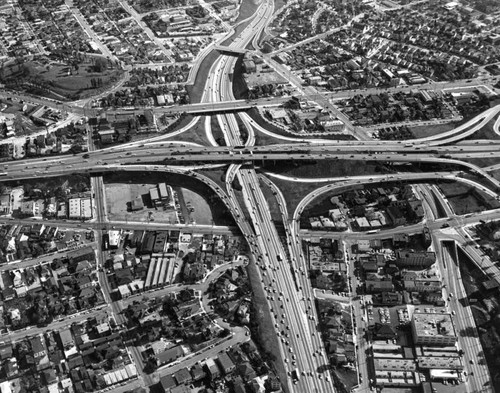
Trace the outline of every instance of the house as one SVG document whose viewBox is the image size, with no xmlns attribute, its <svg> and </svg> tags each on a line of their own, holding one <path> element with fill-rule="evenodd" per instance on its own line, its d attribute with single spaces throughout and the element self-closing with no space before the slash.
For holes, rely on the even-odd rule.
<svg viewBox="0 0 500 393">
<path fill-rule="evenodd" d="M 10 200 L 11 202 L 11 197 L 10 193 L 8 194 L 4 194 L 0 195 L 0 215 L 7 215 L 12 213 L 11 209 L 11 205 Z"/>
<path fill-rule="evenodd" d="M 227 353 L 223 352 L 217 359 L 220 367 L 224 374 L 228 374 L 235 370 L 236 366 L 235 365 L 227 354 Z"/>
<path fill-rule="evenodd" d="M 159 365 L 162 365 L 170 363 L 174 361 L 183 356 L 183 351 L 181 347 L 180 346 L 176 346 L 158 354 L 157 357 Z"/>
<path fill-rule="evenodd" d="M 160 378 L 160 385 L 163 390 L 163 392 L 167 393 L 170 392 L 171 389 L 177 385 L 172 375 L 168 374 L 170 375 L 166 375 Z"/>
<path fill-rule="evenodd" d="M 243 63 L 243 65 L 245 73 L 251 73 L 256 71 L 256 66 L 254 61 L 252 60 L 244 60 Z"/>
<path fill-rule="evenodd" d="M 35 359 L 43 357 L 46 353 L 46 349 L 41 336 L 37 336 L 33 337 L 29 340 L 31 345 L 33 355 Z"/>
<path fill-rule="evenodd" d="M 390 325 L 386 324 L 382 324 L 376 323 L 373 329 L 373 335 L 374 339 L 381 340 L 390 340 L 395 339 L 397 335 L 395 331 Z"/>
<path fill-rule="evenodd" d="M 389 206 L 386 211 L 389 218 L 394 226 L 398 226 L 406 224 L 406 220 L 405 216 L 399 207 L 395 206 Z"/>
<path fill-rule="evenodd" d="M 91 261 L 91 262 L 95 261 L 95 254 L 94 250 L 91 246 L 87 246 L 74 250 L 70 251 L 67 253 L 67 257 L 70 261 L 75 262 L 79 262 L 84 260 Z"/>
<path fill-rule="evenodd" d="M 245 362 L 237 366 L 237 371 L 244 381 L 249 381 L 255 378 L 257 375 L 255 371 L 251 366 L 249 362 Z"/>
<path fill-rule="evenodd" d="M 187 368 L 183 368 L 179 370 L 174 374 L 175 381 L 176 380 L 178 385 L 189 383 L 192 381 L 192 377 L 190 373 Z"/>
<path fill-rule="evenodd" d="M 20 214 L 24 216 L 31 217 L 35 216 L 36 217 L 40 217 L 43 211 L 43 200 L 37 200 L 35 201 L 31 200 L 29 201 L 25 201 L 21 202 L 20 209 Z"/>
<path fill-rule="evenodd" d="M 82 289 L 87 288 L 92 286 L 92 281 L 90 277 L 86 275 L 81 277 L 80 276 L 77 280 L 77 283 L 80 289 Z"/>
<path fill-rule="evenodd" d="M 69 328 L 64 328 L 66 329 L 63 329 L 58 332 L 62 347 L 65 349 L 73 347 L 75 343 L 73 337 Z"/>
<path fill-rule="evenodd" d="M 192 380 L 196 382 L 206 377 L 206 374 L 200 364 L 195 364 L 191 369 Z"/>
<path fill-rule="evenodd" d="M 394 286 L 391 279 L 388 277 L 380 277 L 373 273 L 368 273 L 365 282 L 366 286 L 366 291 L 370 293 L 373 292 L 385 292 L 394 290 Z"/>
<path fill-rule="evenodd" d="M 205 362 L 205 366 L 208 373 L 212 380 L 213 379 L 217 378 L 220 376 L 220 372 L 215 362 L 212 358 L 208 358 Z"/>
</svg>

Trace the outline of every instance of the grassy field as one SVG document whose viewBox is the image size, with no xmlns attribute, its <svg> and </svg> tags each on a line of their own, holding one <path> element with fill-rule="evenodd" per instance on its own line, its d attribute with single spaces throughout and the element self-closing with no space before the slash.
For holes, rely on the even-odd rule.
<svg viewBox="0 0 500 393">
<path fill-rule="evenodd" d="M 282 218 L 279 206 L 277 201 L 277 197 L 273 193 L 270 187 L 266 184 L 264 184 L 261 179 L 259 182 L 261 190 L 267 202 L 272 220 L 276 222 L 282 222 Z"/>
<path fill-rule="evenodd" d="M 482 191 L 477 191 L 474 193 L 474 187 L 456 182 L 450 183 L 440 183 L 439 186 L 443 193 L 447 198 L 454 210 L 456 214 L 460 215 L 477 212 L 500 207 L 499 201 L 493 200 L 489 203 L 483 201 L 477 194 L 485 195 Z"/>
<path fill-rule="evenodd" d="M 285 142 L 285 141 L 276 138 L 265 134 L 257 130 L 254 131 L 255 135 L 255 145 L 260 146 L 270 145 L 275 144 L 281 144 Z"/>
<path fill-rule="evenodd" d="M 496 170 L 491 172 L 490 171 L 491 177 L 492 175 L 495 179 L 500 180 L 500 170 Z"/>
<path fill-rule="evenodd" d="M 500 164 L 500 159 L 496 158 L 490 158 L 487 157 L 483 158 L 477 158 L 465 159 L 462 161 L 466 161 L 477 166 L 481 168 L 497 164 Z"/>
<path fill-rule="evenodd" d="M 221 129 L 218 121 L 216 116 L 211 116 L 211 120 L 210 121 L 212 134 L 216 142 L 221 146 L 225 146 L 227 145 L 225 140 L 224 135 Z"/>
<path fill-rule="evenodd" d="M 198 172 L 203 175 L 215 182 L 215 183 L 225 191 L 226 189 L 225 183 L 223 179 L 225 178 L 226 168 L 225 168 L 220 169 L 200 170 Z"/>
<path fill-rule="evenodd" d="M 237 36 L 245 29 L 250 22 L 251 21 L 247 21 L 242 23 L 241 23 L 235 27 L 234 31 L 235 31 L 232 36 L 223 41 L 221 45 L 224 46 L 228 46 L 234 39 Z"/>
<path fill-rule="evenodd" d="M 253 15 L 256 11 L 261 1 L 262 0 L 246 0 L 242 1 L 240 6 L 238 18 L 237 17 L 236 23 L 238 23 L 243 20 Z"/>
<path fill-rule="evenodd" d="M 467 140 L 485 139 L 488 140 L 498 140 L 500 139 L 500 135 L 496 134 L 493 129 L 493 127 L 498 117 L 498 115 L 497 115 L 488 122 L 488 123 L 475 133 L 466 139 Z"/>
<path fill-rule="evenodd" d="M 203 115 L 194 126 L 188 130 L 172 138 L 173 140 L 178 141 L 183 141 L 197 143 L 204 146 L 211 146 L 206 136 L 204 121 L 205 123 L 205 118 Z M 177 128 L 182 128 L 181 126 Z"/>
<path fill-rule="evenodd" d="M 460 123 L 452 122 L 453 123 L 421 126 L 412 126 L 408 127 L 411 132 L 414 136 L 414 138 L 422 138 L 431 136 L 446 132 L 451 130 L 455 128 Z"/>
<path fill-rule="evenodd" d="M 221 54 L 217 50 L 212 50 L 203 60 L 199 68 L 193 85 L 187 85 L 186 87 L 191 103 L 200 103 L 205 87 L 205 82 L 207 81 L 211 66 Z"/>
<path fill-rule="evenodd" d="M 236 99 L 246 99 L 248 96 L 248 88 L 246 83 L 243 77 L 242 68 L 242 64 L 243 58 L 241 55 L 236 62 L 233 74 L 233 94 Z"/>
<path fill-rule="evenodd" d="M 306 195 L 315 190 L 319 185 L 315 183 L 300 183 L 292 182 L 274 178 L 270 178 L 282 192 L 285 198 L 289 216 L 290 217 L 292 216 L 298 204 Z"/>
<path fill-rule="evenodd" d="M 333 177 L 356 176 L 375 174 L 377 171 L 377 164 L 365 161 L 351 160 L 335 160 L 334 162 L 325 160 L 317 160 L 319 161 L 297 162 L 283 161 L 274 163 L 267 163 L 264 167 L 267 171 L 298 178 L 314 178 Z"/>
<path fill-rule="evenodd" d="M 64 64 L 54 63 L 47 65 L 43 65 L 37 62 L 27 62 L 23 65 L 21 70 L 13 72 L 10 76 L 14 78 L 21 78 L 33 85 L 31 89 L 38 90 L 40 94 L 45 96 L 50 95 L 54 98 L 59 99 L 76 99 L 95 94 L 99 91 L 104 91 L 106 87 L 112 84 L 118 80 L 123 71 L 116 69 L 109 69 L 105 68 L 102 72 L 95 72 L 93 68 L 93 64 L 89 62 L 79 63 L 78 70 L 72 69 L 70 73 L 70 67 Z M 92 79 L 101 81 L 103 83 L 98 87 L 92 85 Z M 44 88 L 37 87 L 37 84 L 43 85 Z"/>
<path fill-rule="evenodd" d="M 376 165 L 362 161 L 357 161 L 337 160 L 332 166 L 332 162 L 322 161 L 301 164 L 288 162 L 278 162 L 274 165 L 268 162 L 260 171 L 265 172 L 267 171 L 292 177 L 303 178 L 342 177 L 348 174 L 351 176 L 363 175 L 376 173 Z M 321 186 L 329 183 L 304 183 L 292 181 L 288 181 L 270 177 L 271 180 L 279 187 L 286 199 L 289 215 L 291 216 L 295 210 L 299 202 L 309 193 Z"/>
</svg>

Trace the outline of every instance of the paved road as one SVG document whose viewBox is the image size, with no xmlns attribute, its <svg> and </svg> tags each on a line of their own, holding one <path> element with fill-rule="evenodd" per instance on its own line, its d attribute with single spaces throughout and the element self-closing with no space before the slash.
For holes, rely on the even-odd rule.
<svg viewBox="0 0 500 393">
<path fill-rule="evenodd" d="M 21 260 L 17 260 L 0 266 L 0 271 L 1 271 L 25 268 L 33 266 L 38 265 L 49 263 L 56 259 L 65 258 L 67 254 L 70 250 L 65 251 L 57 252 L 48 254 L 34 258 Z M 89 242 L 81 245 L 81 247 L 89 246 L 95 249 L 98 243 L 94 242 Z"/>
</svg>

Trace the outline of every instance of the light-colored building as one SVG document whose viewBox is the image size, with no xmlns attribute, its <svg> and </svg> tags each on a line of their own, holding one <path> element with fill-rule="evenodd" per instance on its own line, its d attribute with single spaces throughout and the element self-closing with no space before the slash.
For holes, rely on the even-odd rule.
<svg viewBox="0 0 500 393">
<path fill-rule="evenodd" d="M 110 230 L 109 233 L 109 245 L 113 247 L 117 247 L 119 243 L 120 237 L 120 231 L 118 230 Z"/>
<path fill-rule="evenodd" d="M 73 198 L 69 200 L 69 217 L 72 218 L 80 218 L 81 216 L 81 198 Z"/>
<path fill-rule="evenodd" d="M 38 200 L 34 201 L 33 200 L 29 201 L 23 201 L 20 206 L 20 213 L 26 216 L 35 217 L 40 217 L 43 211 L 43 202 L 42 200 Z"/>
<path fill-rule="evenodd" d="M 415 344 L 420 345 L 428 345 L 447 346 L 454 345 L 458 341 L 451 316 L 451 314 L 445 313 L 432 313 L 414 312 L 411 323 L 412 333 Z"/>
<path fill-rule="evenodd" d="M 87 219 L 93 218 L 92 217 L 92 207 L 91 198 L 82 198 L 81 201 L 81 217 Z"/>
<path fill-rule="evenodd" d="M 87 197 L 88 198 L 71 198 L 69 201 L 69 218 L 77 219 L 82 218 L 88 219 L 92 218 L 92 207 L 91 198 Z"/>
</svg>

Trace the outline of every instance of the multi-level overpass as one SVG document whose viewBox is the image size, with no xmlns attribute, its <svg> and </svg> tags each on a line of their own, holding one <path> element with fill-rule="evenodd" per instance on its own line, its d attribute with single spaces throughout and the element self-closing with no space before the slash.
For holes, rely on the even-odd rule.
<svg viewBox="0 0 500 393">
<path fill-rule="evenodd" d="M 311 141 L 306 143 L 254 146 L 255 138 L 252 127 L 247 141 L 242 140 L 234 114 L 257 105 L 279 104 L 289 98 L 255 101 L 233 100 L 230 77 L 235 61 L 234 56 L 221 56 L 213 65 L 202 102 L 190 106 L 152 109 L 156 114 L 185 112 L 200 115 L 216 114 L 228 146 L 196 146 L 186 143 L 178 145 L 163 141 L 137 142 L 78 155 L 36 159 L 5 163 L 1 169 L 0 181 L 84 173 L 97 174 L 120 171 L 162 171 L 183 174 L 196 178 L 211 187 L 227 206 L 241 231 L 247 239 L 260 269 L 266 269 L 261 278 L 267 292 L 273 322 L 280 340 L 280 355 L 285 361 L 284 368 L 293 378 L 282 380 L 291 392 L 335 392 L 333 383 L 328 376 L 318 371 L 328 364 L 320 338 L 316 331 L 318 321 L 314 305 L 314 295 L 305 272 L 307 268 L 299 241 L 298 217 L 306 204 L 328 189 L 329 185 L 308 195 L 294 212 L 291 222 L 281 194 L 282 215 L 286 234 L 286 243 L 282 243 L 271 219 L 268 203 L 260 188 L 260 179 L 252 167 L 268 160 L 350 160 L 422 163 L 450 165 L 483 177 L 491 188 L 498 191 L 500 183 L 477 166 L 461 160 L 487 157 L 500 158 L 500 142 L 479 143 L 471 142 L 449 145 L 474 130 L 464 129 L 464 133 L 453 133 L 439 137 L 431 137 L 426 141 L 397 142 L 365 141 Z M 261 4 L 253 20 L 228 47 L 214 47 L 222 53 L 242 53 L 250 41 L 264 29 L 274 8 L 269 0 Z M 339 180 L 349 186 L 361 183 L 369 184 L 384 181 L 425 181 L 433 179 L 469 181 L 456 172 L 405 173 Z M 216 164 L 229 165 L 226 177 L 226 190 L 192 169 L 194 164 L 200 167 Z M 231 186 L 233 178 L 238 178 L 242 188 L 242 199 L 236 196 Z M 102 209 L 101 216 L 105 213 L 102 200 L 98 203 Z M 353 238 L 365 237 L 367 234 L 355 234 Z M 252 121 L 243 116 L 242 120 L 248 124 Z M 494 115 L 492 110 L 483 117 Z M 486 187 L 475 183 L 474 187 Z"/>
</svg>

